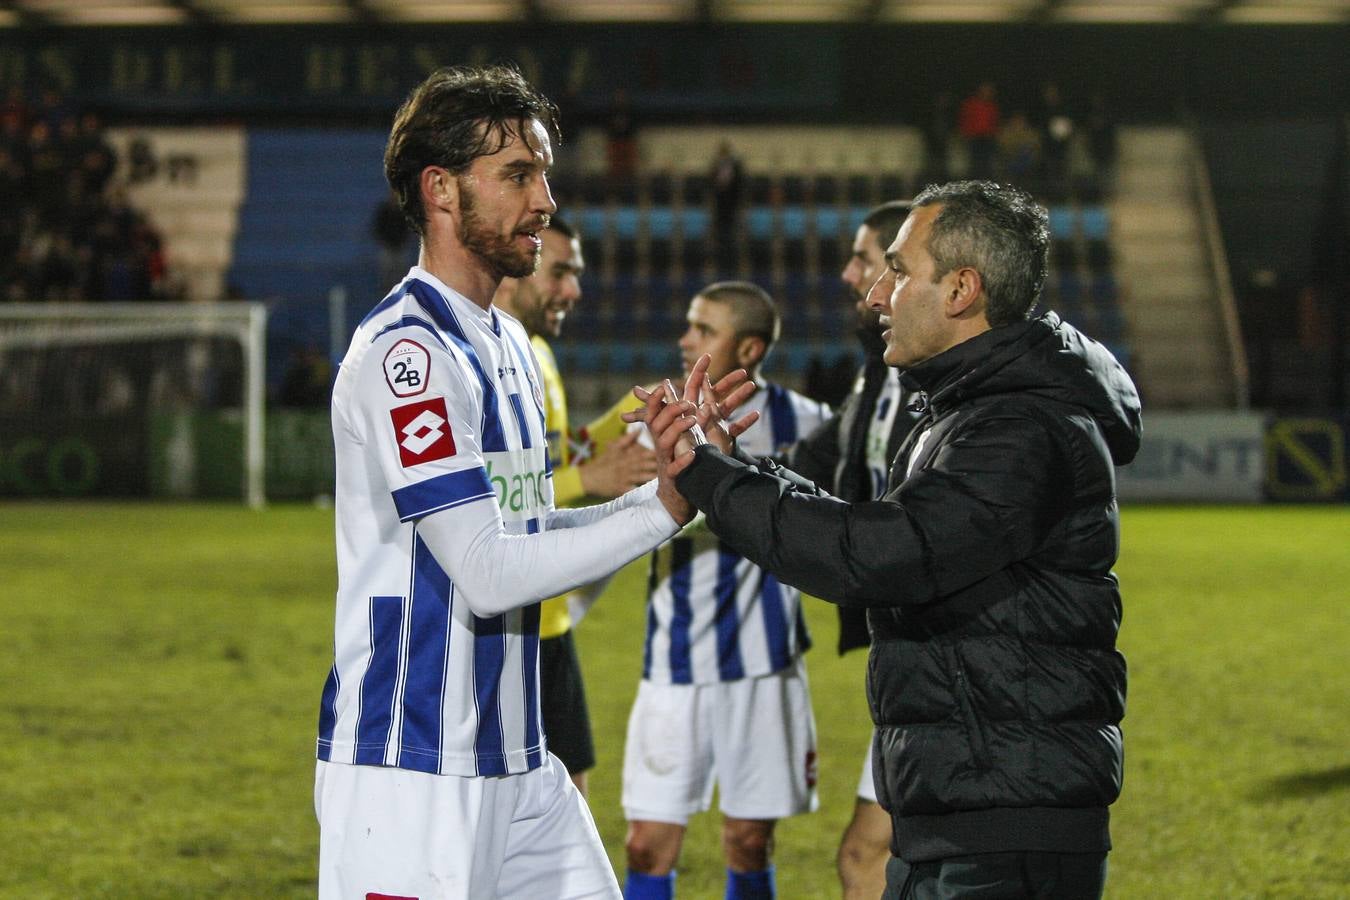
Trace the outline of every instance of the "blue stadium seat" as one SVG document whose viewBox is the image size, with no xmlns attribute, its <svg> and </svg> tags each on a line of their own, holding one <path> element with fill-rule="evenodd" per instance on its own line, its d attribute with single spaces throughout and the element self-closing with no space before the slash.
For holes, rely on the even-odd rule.
<svg viewBox="0 0 1350 900">
<path fill-rule="evenodd" d="M 707 236 L 710 230 L 710 215 L 706 209 L 699 207 L 686 207 L 681 214 L 680 220 L 686 240 L 693 238 L 703 238 Z"/>
<path fill-rule="evenodd" d="M 1109 236 L 1109 218 L 1106 208 L 1099 206 L 1091 206 L 1083 208 L 1081 215 L 1082 229 L 1084 238 L 1089 241 L 1106 241 Z"/>
<path fill-rule="evenodd" d="M 613 211 L 612 223 L 616 236 L 623 238 L 634 238 L 637 234 L 641 217 L 639 210 L 633 206 L 626 205 L 616 207 Z"/>
<path fill-rule="evenodd" d="M 1076 218 L 1072 208 L 1064 206 L 1052 206 L 1048 209 L 1049 219 L 1049 224 L 1052 240 L 1062 241 L 1071 240 L 1076 236 Z"/>
<path fill-rule="evenodd" d="M 767 238 L 773 235 L 774 229 L 774 211 L 771 207 L 761 205 L 751 207 L 746 211 L 744 223 L 747 234 L 752 238 Z"/>
<path fill-rule="evenodd" d="M 650 236 L 654 239 L 667 239 L 674 233 L 676 222 L 673 210 L 668 206 L 653 206 L 647 212 L 647 226 Z"/>
</svg>

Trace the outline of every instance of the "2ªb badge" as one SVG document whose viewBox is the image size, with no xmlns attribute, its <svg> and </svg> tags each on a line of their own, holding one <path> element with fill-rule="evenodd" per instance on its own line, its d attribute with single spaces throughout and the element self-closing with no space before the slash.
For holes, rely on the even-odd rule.
<svg viewBox="0 0 1350 900">
<path fill-rule="evenodd" d="M 404 339 L 395 344 L 388 352 L 383 363 L 386 380 L 394 395 L 400 397 L 409 397 L 421 394 L 427 389 L 430 371 L 430 359 L 427 350 L 415 341 Z"/>
</svg>

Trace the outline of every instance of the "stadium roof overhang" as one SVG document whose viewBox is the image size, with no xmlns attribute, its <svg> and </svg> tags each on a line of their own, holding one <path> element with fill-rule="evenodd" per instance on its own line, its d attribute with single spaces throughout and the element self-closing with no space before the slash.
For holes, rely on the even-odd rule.
<svg viewBox="0 0 1350 900">
<path fill-rule="evenodd" d="M 1350 24 L 1350 0 L 296 0 L 282 3 L 255 0 L 0 0 L 0 26 L 257 24 L 601 22 L 806 22 L 819 23 L 992 22 L 1089 23 Z"/>
</svg>

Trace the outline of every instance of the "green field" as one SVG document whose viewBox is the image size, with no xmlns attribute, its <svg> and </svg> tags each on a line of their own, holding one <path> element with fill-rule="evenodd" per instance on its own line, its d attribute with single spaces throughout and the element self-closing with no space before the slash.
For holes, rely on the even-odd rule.
<svg viewBox="0 0 1350 900">
<path fill-rule="evenodd" d="M 0 897 L 261 898 L 313 896 L 317 838 L 310 794 L 318 697 L 330 660 L 333 580 L 332 511 L 286 506 L 258 513 L 231 506 L 0 504 L 0 569 L 4 582 L 0 712 Z M 1127 509 L 1120 565 L 1126 615 L 1120 641 L 1130 663 L 1125 792 L 1115 809 L 1107 896 L 1115 898 L 1350 897 L 1350 669 L 1349 665 L 1350 512 L 1342 508 L 1172 508 Z M 776 852 L 781 897 L 837 897 L 832 855 L 848 813 L 869 726 L 862 695 L 863 657 L 835 658 L 833 608 L 813 600 L 807 614 L 818 645 L 808 656 L 820 734 L 821 811 L 782 823 Z M 640 668 L 642 604 L 637 570 L 628 569 L 578 631 L 601 754 L 591 797 L 596 820 L 622 878 L 623 822 L 618 800 L 623 727 Z M 714 815 L 692 824 L 681 867 L 680 897 L 721 898 L 723 886 Z"/>
</svg>

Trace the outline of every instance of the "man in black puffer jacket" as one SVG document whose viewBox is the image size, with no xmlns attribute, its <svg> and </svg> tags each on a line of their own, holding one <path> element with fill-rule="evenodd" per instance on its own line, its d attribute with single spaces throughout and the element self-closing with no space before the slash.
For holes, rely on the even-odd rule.
<svg viewBox="0 0 1350 900">
<path fill-rule="evenodd" d="M 894 824 L 886 897 L 1100 897 L 1109 847 L 1108 808 L 1121 791 L 1125 662 L 1114 646 L 1122 609 L 1112 568 L 1120 546 L 1114 467 L 1131 461 L 1140 443 L 1140 408 L 1134 384 L 1108 351 L 1050 313 L 1029 319 L 1046 274 L 1047 215 L 1027 194 L 987 182 L 963 182 L 925 189 L 887 253 L 888 269 L 868 296 L 887 329 L 885 359 L 927 397 L 927 411 L 897 455 L 887 493 L 877 502 L 844 503 L 770 462 L 730 458 L 709 445 L 690 452 L 688 413 L 696 403 L 714 444 L 729 445 L 712 398 L 686 386 L 685 403 L 647 402 L 660 458 L 717 535 L 738 552 L 800 589 L 834 603 L 867 608 L 873 636 L 867 692 L 878 735 L 873 748 L 876 788 Z"/>
</svg>

